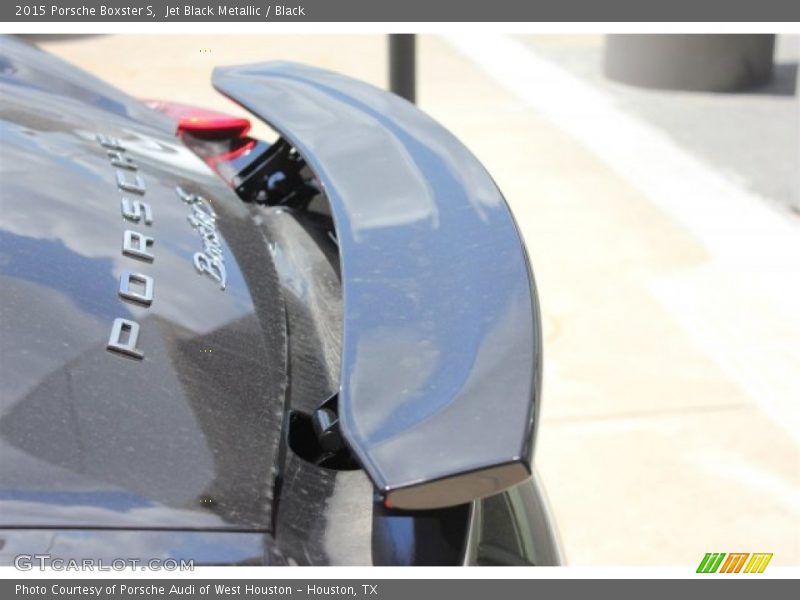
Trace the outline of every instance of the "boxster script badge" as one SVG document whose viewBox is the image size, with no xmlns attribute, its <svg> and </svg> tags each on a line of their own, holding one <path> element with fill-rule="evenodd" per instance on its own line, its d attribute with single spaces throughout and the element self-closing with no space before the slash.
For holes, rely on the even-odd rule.
<svg viewBox="0 0 800 600">
<path fill-rule="evenodd" d="M 209 202 L 201 196 L 186 191 L 180 186 L 176 186 L 176 193 L 181 200 L 190 206 L 191 211 L 187 218 L 192 227 L 201 235 L 203 242 L 203 251 L 195 253 L 193 259 L 194 266 L 199 273 L 204 273 L 218 284 L 223 291 L 226 286 L 226 270 L 224 262 L 223 249 L 220 240 L 216 223 L 217 216 Z"/>
</svg>

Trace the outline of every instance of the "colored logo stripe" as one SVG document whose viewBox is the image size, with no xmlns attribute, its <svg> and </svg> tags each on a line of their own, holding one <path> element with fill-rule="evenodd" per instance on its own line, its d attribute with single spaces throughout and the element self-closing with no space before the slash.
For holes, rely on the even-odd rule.
<svg viewBox="0 0 800 600">
<path fill-rule="evenodd" d="M 768 564 L 773 556 L 773 553 L 757 553 L 753 554 L 744 571 L 746 573 L 763 573 Z"/>
<path fill-rule="evenodd" d="M 722 566 L 720 572 L 723 573 L 736 573 L 740 572 L 745 563 L 750 553 L 730 553 Z"/>
<path fill-rule="evenodd" d="M 703 559 L 697 569 L 696 573 L 716 573 L 726 553 L 706 553 Z"/>
<path fill-rule="evenodd" d="M 720 573 L 740 573 L 744 566 L 744 573 L 763 573 L 773 556 L 773 553 L 731 553 L 726 555 L 726 553 L 706 553 L 696 571 L 698 573 L 715 573 L 719 570 Z"/>
</svg>

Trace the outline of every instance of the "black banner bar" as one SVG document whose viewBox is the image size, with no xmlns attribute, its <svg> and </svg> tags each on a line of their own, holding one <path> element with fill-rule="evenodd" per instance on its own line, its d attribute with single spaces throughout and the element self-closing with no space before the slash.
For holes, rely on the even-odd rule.
<svg viewBox="0 0 800 600">
<path fill-rule="evenodd" d="M 196 0 L 63 0 L 44 2 L 35 0 L 31 2 L 2 2 L 0 13 L 4 22 L 315 22 L 707 22 L 711 24 L 722 22 L 800 22 L 800 2 L 793 0 L 666 0 L 658 1 L 624 0 L 495 0 L 484 2 L 457 0 L 290 0 L 280 3 L 251 0 L 200 1 Z"/>
</svg>

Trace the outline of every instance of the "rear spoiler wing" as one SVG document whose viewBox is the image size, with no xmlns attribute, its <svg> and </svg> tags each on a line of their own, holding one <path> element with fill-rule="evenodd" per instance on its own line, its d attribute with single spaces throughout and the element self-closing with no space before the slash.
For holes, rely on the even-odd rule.
<svg viewBox="0 0 800 600">
<path fill-rule="evenodd" d="M 455 505 L 498 493 L 529 478 L 541 379 L 541 344 L 538 302 L 524 247 L 503 197 L 482 165 L 451 133 L 407 101 L 372 86 L 332 72 L 291 63 L 278 62 L 215 69 L 212 82 L 217 89 L 268 123 L 297 150 L 319 179 L 332 209 L 340 253 L 344 307 L 341 376 L 338 405 L 341 433 L 384 498 L 385 506 L 401 509 L 423 509 Z"/>
</svg>

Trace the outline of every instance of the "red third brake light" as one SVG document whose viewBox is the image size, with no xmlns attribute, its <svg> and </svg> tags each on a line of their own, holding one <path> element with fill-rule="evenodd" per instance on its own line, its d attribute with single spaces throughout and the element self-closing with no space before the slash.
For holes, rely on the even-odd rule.
<svg viewBox="0 0 800 600">
<path fill-rule="evenodd" d="M 242 137 L 251 129 L 251 122 L 247 119 L 207 109 L 178 103 L 155 100 L 142 100 L 148 107 L 173 118 L 177 123 L 176 135 L 188 134 L 203 139 L 215 140 Z"/>
</svg>

